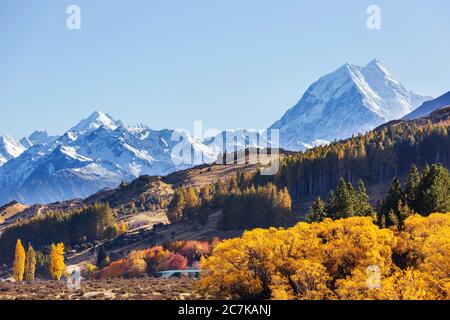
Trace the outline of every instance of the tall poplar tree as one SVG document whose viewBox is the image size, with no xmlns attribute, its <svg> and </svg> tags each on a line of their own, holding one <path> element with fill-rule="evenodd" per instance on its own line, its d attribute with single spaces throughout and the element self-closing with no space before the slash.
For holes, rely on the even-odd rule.
<svg viewBox="0 0 450 320">
<path fill-rule="evenodd" d="M 18 239 L 16 243 L 15 256 L 14 262 L 13 265 L 13 276 L 15 280 L 19 282 L 23 281 L 23 279 L 25 268 L 25 264 L 26 256 L 25 251 L 20 239 Z"/>
<path fill-rule="evenodd" d="M 51 246 L 50 261 L 50 274 L 54 280 L 58 280 L 59 281 L 65 271 L 64 254 L 64 245 L 63 243 L 59 243 L 56 245 L 52 244 Z"/>
<path fill-rule="evenodd" d="M 25 278 L 27 282 L 30 282 L 34 281 L 35 276 L 36 264 L 36 255 L 34 250 L 30 243 L 29 245 L 26 256 L 25 271 Z"/>
</svg>

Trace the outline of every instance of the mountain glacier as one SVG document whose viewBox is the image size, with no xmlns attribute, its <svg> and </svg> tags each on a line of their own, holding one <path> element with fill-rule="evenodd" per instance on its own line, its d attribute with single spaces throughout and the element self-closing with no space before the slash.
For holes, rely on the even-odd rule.
<svg viewBox="0 0 450 320">
<path fill-rule="evenodd" d="M 294 151 L 304 150 L 312 146 L 349 137 L 355 134 L 364 133 L 387 121 L 401 118 L 431 98 L 417 95 L 405 89 L 395 76 L 394 76 L 377 58 L 364 67 L 353 65 L 347 63 L 335 71 L 321 78 L 310 86 L 298 103 L 292 108 L 286 112 L 284 116 L 273 124 L 269 129 L 279 129 L 281 147 Z"/>
</svg>

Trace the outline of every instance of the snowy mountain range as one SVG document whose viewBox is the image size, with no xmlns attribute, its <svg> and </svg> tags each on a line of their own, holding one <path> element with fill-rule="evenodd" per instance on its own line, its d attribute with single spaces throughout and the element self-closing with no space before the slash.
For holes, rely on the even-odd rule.
<svg viewBox="0 0 450 320">
<path fill-rule="evenodd" d="M 21 140 L 17 140 L 14 136 L 8 135 L 0 136 L 0 167 L 8 161 L 19 156 L 28 149 L 34 145 L 49 143 L 54 141 L 59 137 L 53 137 L 48 135 L 47 131 L 36 131 L 28 137 L 22 138 Z"/>
<path fill-rule="evenodd" d="M 174 156 L 171 151 L 180 140 L 190 150 L 202 152 L 204 162 L 213 162 L 216 158 L 202 142 L 186 135 L 178 140 L 172 140 L 173 130 L 154 131 L 144 125 L 128 126 L 101 112 L 95 112 L 90 116 L 56 139 L 41 134 L 41 144 L 33 144 L 38 135 L 34 134 L 26 139 L 31 145 L 28 149 L 17 140 L 8 136 L 3 138 L 5 147 L 0 152 L 8 156 L 7 162 L 0 167 L 0 203 L 16 200 L 27 204 L 38 203 L 46 203 L 80 197 L 86 197 L 105 187 L 114 187 L 124 180 L 129 181 L 143 174 L 162 175 L 189 167 Z"/>
<path fill-rule="evenodd" d="M 298 103 L 285 113 L 283 117 L 272 125 L 269 129 L 280 129 L 280 144 L 283 148 L 295 151 L 303 150 L 310 147 L 349 137 L 355 134 L 364 133 L 388 121 L 401 118 L 431 98 L 417 95 L 405 89 L 399 81 L 379 60 L 375 59 L 364 67 L 346 64 L 330 74 L 324 76 L 310 86 Z"/>
<path fill-rule="evenodd" d="M 223 139 L 231 133 L 227 131 L 202 141 L 184 133 L 174 139 L 175 131 L 168 129 L 156 131 L 144 125 L 128 126 L 104 113 L 97 111 L 60 136 L 50 136 L 44 131 L 36 131 L 28 137 L 20 140 L 8 135 L 0 137 L 0 205 L 13 200 L 28 204 L 43 203 L 86 197 L 105 187 L 116 187 L 122 180 L 129 181 L 141 175 L 163 175 L 198 164 L 215 161 L 224 150 L 232 151 L 236 148 L 267 146 L 266 136 L 244 130 L 237 130 L 231 134 L 235 137 L 231 143 Z M 280 129 L 280 146 L 285 149 L 297 151 L 349 137 L 354 134 L 366 132 L 388 121 L 402 118 L 430 98 L 417 95 L 405 89 L 378 59 L 363 67 L 346 64 L 330 74 L 326 75 L 310 86 L 298 103 L 268 129 Z M 185 159 L 182 154 L 188 154 L 191 161 L 191 152 L 193 157 L 198 153 L 202 157 L 195 163 Z M 172 151 L 183 142 L 181 155 Z"/>
</svg>

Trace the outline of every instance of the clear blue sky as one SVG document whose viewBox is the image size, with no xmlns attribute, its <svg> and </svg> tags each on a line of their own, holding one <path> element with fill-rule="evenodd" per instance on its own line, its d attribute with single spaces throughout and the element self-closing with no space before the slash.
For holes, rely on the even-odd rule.
<svg viewBox="0 0 450 320">
<path fill-rule="evenodd" d="M 144 123 L 153 128 L 192 128 L 194 120 L 203 120 L 206 128 L 264 128 L 270 125 L 298 100 L 310 84 L 346 62 L 363 65 L 377 57 L 410 89 L 420 94 L 437 96 L 450 90 L 450 2 L 446 0 L 415 1 L 370 0 L 337 1 L 265 0 L 44 0 L 36 1 L 16 0 L 0 0 L 0 134 L 9 133 L 21 137 L 37 129 L 48 129 L 52 134 L 62 133 L 94 110 L 101 110 L 129 124 Z M 366 8 L 371 4 L 380 5 L 382 17 L 382 30 L 372 32 L 366 28 Z M 66 9 L 72 3 L 81 7 L 82 30 L 70 32 L 66 27 Z"/>
</svg>

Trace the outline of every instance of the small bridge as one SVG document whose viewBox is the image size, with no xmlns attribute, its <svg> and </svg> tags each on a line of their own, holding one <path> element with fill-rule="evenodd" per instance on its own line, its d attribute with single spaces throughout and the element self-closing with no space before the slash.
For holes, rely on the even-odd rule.
<svg viewBox="0 0 450 320">
<path fill-rule="evenodd" d="M 175 277 L 179 277 L 183 275 L 198 278 L 201 272 L 203 272 L 202 270 L 196 269 L 187 269 L 185 270 L 170 270 L 157 272 L 156 275 L 161 278 L 167 279 L 168 278 Z"/>
</svg>

